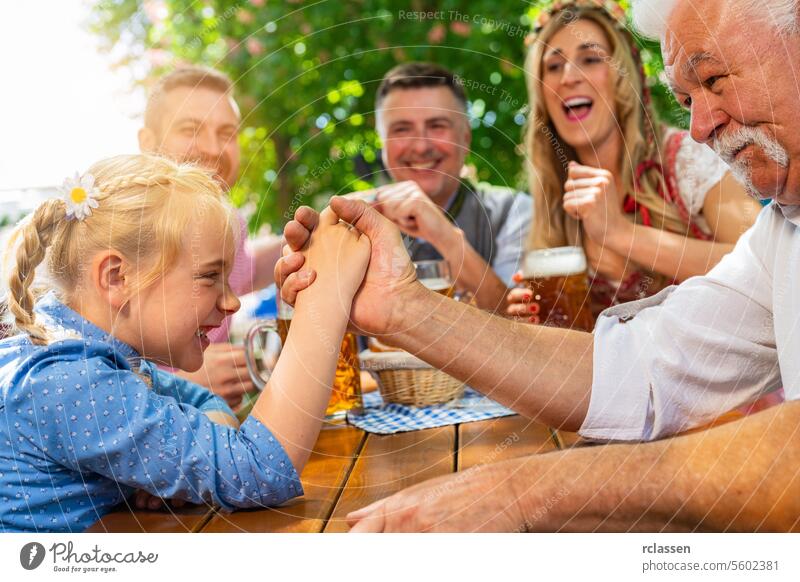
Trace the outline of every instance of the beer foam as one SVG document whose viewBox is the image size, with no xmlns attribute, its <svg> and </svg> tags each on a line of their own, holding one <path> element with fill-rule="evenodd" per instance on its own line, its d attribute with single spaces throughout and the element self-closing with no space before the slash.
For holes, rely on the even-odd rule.
<svg viewBox="0 0 800 582">
<path fill-rule="evenodd" d="M 451 287 L 451 282 L 447 279 L 439 277 L 439 278 L 420 279 L 420 282 L 427 288 L 434 291 L 442 291 L 447 289 Z"/>
<path fill-rule="evenodd" d="M 530 252 L 525 256 L 523 271 L 523 277 L 527 278 L 538 277 L 565 276 L 583 273 L 588 269 L 585 256 L 581 247 L 561 247 Z"/>
</svg>

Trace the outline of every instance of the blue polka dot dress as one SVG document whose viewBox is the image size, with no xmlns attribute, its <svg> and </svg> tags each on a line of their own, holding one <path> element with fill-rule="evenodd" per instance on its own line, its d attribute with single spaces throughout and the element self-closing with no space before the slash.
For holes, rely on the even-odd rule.
<svg viewBox="0 0 800 582">
<path fill-rule="evenodd" d="M 36 346 L 23 334 L 0 341 L 0 532 L 81 532 L 139 488 L 157 496 L 217 505 L 227 510 L 280 504 L 303 493 L 298 475 L 278 440 L 256 418 L 248 418 L 238 430 L 212 423 L 204 413 L 217 410 L 231 412 L 224 402 L 202 387 L 162 371 L 142 359 L 132 347 L 112 337 L 57 300 L 52 292 L 39 301 L 36 311 L 56 338 L 47 346 Z"/>
</svg>

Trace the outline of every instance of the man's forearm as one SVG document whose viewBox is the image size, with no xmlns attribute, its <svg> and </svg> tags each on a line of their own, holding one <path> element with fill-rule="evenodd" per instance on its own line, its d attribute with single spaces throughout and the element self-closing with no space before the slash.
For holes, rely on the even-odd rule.
<svg viewBox="0 0 800 582">
<path fill-rule="evenodd" d="M 701 530 L 766 531 L 782 531 L 797 530 L 800 523 L 800 402 L 790 402 L 726 425 L 669 441 L 663 441 L 663 480 L 670 479 L 655 506 L 658 512 L 664 514 L 679 501 L 684 502 L 674 519 L 679 522 Z"/>
<path fill-rule="evenodd" d="M 702 432 L 647 444 L 610 446 L 578 449 L 515 461 L 505 469 L 506 474 L 514 474 L 524 529 L 546 531 L 796 531 L 800 520 L 800 403 L 788 403 L 736 422 Z"/>
<path fill-rule="evenodd" d="M 479 308 L 489 311 L 494 312 L 503 304 L 508 290 L 493 270 L 475 250 L 469 243 L 460 229 L 454 229 L 453 239 L 443 244 L 437 249 L 450 266 L 452 274 L 458 287 L 469 290 L 474 294 L 476 303 Z"/>
<path fill-rule="evenodd" d="M 576 431 L 581 425 L 587 412 L 592 381 L 592 360 L 593 338 L 587 333 L 514 322 L 448 299 L 427 290 L 421 284 L 416 284 L 409 290 L 409 296 L 394 301 L 397 308 L 390 328 L 396 332 L 381 339 L 410 352 L 522 414 L 549 425 Z"/>
</svg>

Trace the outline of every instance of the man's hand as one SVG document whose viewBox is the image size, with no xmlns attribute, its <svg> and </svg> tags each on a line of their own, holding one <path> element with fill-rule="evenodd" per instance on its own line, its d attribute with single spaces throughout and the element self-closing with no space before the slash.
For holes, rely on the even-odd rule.
<svg viewBox="0 0 800 582">
<path fill-rule="evenodd" d="M 221 397 L 233 408 L 241 403 L 243 395 L 255 389 L 248 372 L 244 347 L 226 343 L 213 343 L 205 350 L 203 366 L 197 371 L 192 373 L 181 372 L 181 376 L 193 382 L 209 388 L 213 393 Z"/>
<path fill-rule="evenodd" d="M 444 247 L 449 244 L 455 244 L 456 238 L 455 226 L 448 220 L 442 209 L 431 200 L 414 181 L 406 181 L 377 188 L 376 202 L 372 206 L 398 226 L 405 234 L 417 238 L 421 238 L 427 241 L 443 254 Z"/>
<path fill-rule="evenodd" d="M 507 473 L 502 464 L 479 466 L 473 469 L 431 480 L 409 488 L 348 515 L 347 519 L 353 533 L 376 532 L 502 532 L 519 531 L 524 523 L 511 483 L 514 476 Z"/>
<path fill-rule="evenodd" d="M 563 208 L 567 214 L 581 221 L 586 236 L 598 245 L 606 245 L 629 229 L 633 229 L 633 224 L 624 217 L 614 178 L 611 173 L 602 169 L 581 165 L 571 162 L 568 171 L 568 179 L 564 185 Z"/>
<path fill-rule="evenodd" d="M 386 218 L 363 202 L 334 196 L 330 203 L 331 208 L 341 220 L 353 225 L 370 239 L 371 249 L 369 265 L 363 282 L 354 299 L 350 319 L 357 330 L 368 335 L 379 335 L 392 331 L 391 317 L 393 310 L 407 294 L 413 294 L 422 290 L 420 285 L 416 284 L 416 274 L 397 228 Z M 297 256 L 299 251 L 305 247 L 311 232 L 319 223 L 319 215 L 312 210 L 304 207 L 298 210 L 293 221 L 288 223 L 283 233 L 288 244 L 284 256 L 275 267 L 276 282 L 281 288 L 281 298 L 289 304 L 294 304 L 297 292 L 309 286 L 315 275 L 308 269 L 302 269 L 305 259 Z"/>
</svg>

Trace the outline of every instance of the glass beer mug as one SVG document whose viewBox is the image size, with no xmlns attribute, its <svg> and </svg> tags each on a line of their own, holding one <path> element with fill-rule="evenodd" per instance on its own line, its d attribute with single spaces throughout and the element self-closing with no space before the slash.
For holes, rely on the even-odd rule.
<svg viewBox="0 0 800 582">
<path fill-rule="evenodd" d="M 260 390 L 264 388 L 277 361 L 277 356 L 287 339 L 293 314 L 293 309 L 278 299 L 278 313 L 277 320 L 265 320 L 255 323 L 250 329 L 245 339 L 246 364 L 254 385 Z M 361 390 L 360 369 L 356 339 L 352 333 L 346 333 L 341 343 L 331 396 L 326 411 L 326 420 L 342 419 L 349 410 L 358 411 L 363 407 Z"/>
<path fill-rule="evenodd" d="M 429 289 L 447 297 L 453 298 L 455 290 L 448 263 L 443 260 L 426 260 L 422 261 L 417 261 L 413 263 L 416 272 L 417 278 L 423 285 Z"/>
<path fill-rule="evenodd" d="M 525 256 L 523 268 L 524 285 L 533 290 L 533 301 L 538 302 L 540 307 L 539 316 L 542 324 L 557 327 L 577 329 L 591 332 L 594 326 L 594 320 L 589 307 L 589 288 L 586 257 L 581 247 L 561 247 L 531 251 Z"/>
<path fill-rule="evenodd" d="M 456 293 L 454 283 L 452 279 L 449 266 L 447 262 L 443 260 L 423 260 L 413 262 L 418 281 L 424 286 L 430 290 L 449 298 L 453 298 L 459 301 L 466 299 L 466 294 L 462 293 L 460 294 Z M 393 352 L 402 351 L 378 340 L 371 337 L 367 339 L 367 345 L 371 352 Z"/>
</svg>

